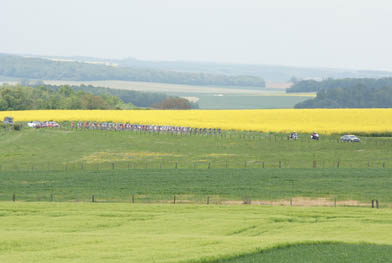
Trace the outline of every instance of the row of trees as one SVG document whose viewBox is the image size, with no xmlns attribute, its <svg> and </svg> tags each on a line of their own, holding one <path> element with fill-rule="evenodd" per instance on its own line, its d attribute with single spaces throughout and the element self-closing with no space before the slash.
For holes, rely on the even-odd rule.
<svg viewBox="0 0 392 263">
<path fill-rule="evenodd" d="M 39 87 L 11 86 L 4 85 L 0 89 L 0 110 L 18 110 L 41 109 L 120 109 L 133 108 L 133 104 L 125 104 L 117 96 L 100 95 L 96 95 L 82 91 L 74 91 L 71 87 L 65 86 L 61 87 L 57 90 L 49 89 L 43 86 Z"/>
<path fill-rule="evenodd" d="M 291 87 L 287 89 L 287 93 L 298 92 L 317 92 L 321 90 L 335 88 L 350 88 L 360 86 L 364 86 L 369 88 L 373 88 L 377 89 L 387 87 L 392 87 L 392 78 L 381 78 L 377 79 L 373 78 L 346 78 L 344 79 L 328 79 L 320 81 L 312 80 L 306 80 L 296 81 Z"/>
<path fill-rule="evenodd" d="M 266 87 L 263 79 L 255 76 L 235 76 L 219 74 L 195 73 L 136 68 L 109 66 L 100 64 L 96 64 L 76 62 L 54 61 L 46 59 L 36 58 L 28 58 L 19 56 L 0 54 L 0 75 L 10 77 L 34 79 L 49 80 L 75 80 L 79 81 L 100 80 L 118 80 L 133 81 L 154 82 L 195 85 L 210 85 L 233 86 L 248 86 L 262 88 Z"/>
<path fill-rule="evenodd" d="M 75 86 L 73 85 L 69 87 L 76 91 L 81 91 L 89 93 L 96 95 L 100 95 L 113 96 L 117 97 L 127 104 L 132 104 L 138 107 L 151 107 L 155 104 L 157 104 L 170 97 L 163 93 L 151 92 L 146 92 L 130 90 L 121 90 L 102 87 L 97 87 L 90 85 L 85 85 Z M 48 89 L 57 91 L 63 86 L 44 84 L 39 82 L 37 83 L 32 82 L 31 84 L 36 87 L 44 86 Z"/>
<path fill-rule="evenodd" d="M 90 86 L 63 86 L 45 85 L 23 86 L 4 85 L 0 87 L 0 110 L 18 110 L 41 109 L 130 109 L 140 107 L 166 109 L 185 109 L 198 108 L 198 103 L 192 103 L 185 99 L 176 97 L 170 97 L 164 94 L 121 90 L 115 90 Z"/>
<path fill-rule="evenodd" d="M 349 87 L 342 87 L 326 88 L 317 92 L 316 98 L 304 101 L 294 106 L 296 108 L 392 108 L 392 86 L 378 88 L 374 87 L 370 87 L 360 84 Z"/>
<path fill-rule="evenodd" d="M 154 104 L 153 107 L 159 109 L 190 109 L 194 108 L 194 107 L 191 102 L 184 98 L 172 97 L 164 100 L 160 103 L 158 104 Z"/>
</svg>

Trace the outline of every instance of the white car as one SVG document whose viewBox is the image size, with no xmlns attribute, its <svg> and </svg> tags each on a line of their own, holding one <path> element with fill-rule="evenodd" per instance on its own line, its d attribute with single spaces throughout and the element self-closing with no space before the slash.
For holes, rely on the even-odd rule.
<svg viewBox="0 0 392 263">
<path fill-rule="evenodd" d="M 345 135 L 341 137 L 340 140 L 342 142 L 360 142 L 360 140 L 357 136 L 353 135 Z"/>
<path fill-rule="evenodd" d="M 41 127 L 41 123 L 37 121 L 35 121 L 27 123 L 28 127 L 35 128 L 40 128 Z"/>
</svg>

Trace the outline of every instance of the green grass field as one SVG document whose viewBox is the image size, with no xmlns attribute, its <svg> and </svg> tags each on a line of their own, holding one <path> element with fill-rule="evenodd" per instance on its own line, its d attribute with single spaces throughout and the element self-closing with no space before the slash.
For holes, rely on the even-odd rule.
<svg viewBox="0 0 392 263">
<path fill-rule="evenodd" d="M 392 138 L 382 138 L 362 137 L 362 143 L 338 143 L 339 136 L 322 136 L 320 141 L 311 141 L 308 135 L 300 135 L 299 141 L 287 141 L 287 135 L 237 132 L 227 132 L 221 136 L 198 136 L 146 133 L 127 131 L 95 131 L 91 130 L 77 131 L 65 129 L 37 129 L 25 128 L 21 131 L 0 131 L 0 167 L 2 171 L 25 170 L 47 170 L 88 169 L 93 170 L 119 168 L 203 168 L 259 168 L 263 166 L 267 168 L 313 168 L 313 161 L 317 161 L 316 166 L 320 168 L 334 168 L 338 166 L 342 168 L 373 168 L 392 167 Z"/>
<path fill-rule="evenodd" d="M 194 263 L 231 262 L 316 262 L 321 258 L 328 262 L 386 262 L 391 257 L 392 234 L 392 209 L 369 209 L 371 200 L 378 199 L 382 208 L 391 207 L 391 201 L 392 138 L 363 137 L 360 144 L 338 142 L 339 135 L 322 136 L 320 142 L 310 141 L 308 135 L 302 135 L 298 141 L 288 141 L 285 135 L 226 131 L 222 136 L 194 136 L 122 131 L 101 131 L 58 129 L 24 129 L 20 131 L 0 130 L 0 246 L 0 262 L 10 263 L 23 262 L 148 262 Z M 314 207 L 319 206 L 333 206 L 336 198 L 337 207 Z M 246 202 L 253 205 L 239 205 Z M 16 201 L 10 202 L 15 195 Z M 92 194 L 96 202 L 92 203 Z"/>
<path fill-rule="evenodd" d="M 202 94 L 197 96 L 199 99 L 198 103 L 201 109 L 272 109 L 293 108 L 298 103 L 302 102 L 307 99 L 312 98 L 308 96 L 285 96 L 285 93 L 281 96 L 273 95 L 275 96 L 262 95 L 264 96 L 250 95 L 228 95 L 218 96 L 209 94 L 209 95 Z"/>
<path fill-rule="evenodd" d="M 139 263 L 160 262 L 201 262 L 218 260 L 256 252 L 278 246 L 305 242 L 338 241 L 348 243 L 364 242 L 387 245 L 392 245 L 392 209 L 347 208 L 322 208 L 235 206 L 160 205 L 77 203 L 42 203 L 0 202 L 1 225 L 0 230 L 0 262 L 8 263 L 25 262 L 56 262 L 135 262 Z M 368 249 L 367 258 L 375 254 Z M 388 252 L 380 252 L 381 260 Z"/>
<path fill-rule="evenodd" d="M 271 263 L 323 263 L 350 262 L 374 263 L 375 262 L 390 262 L 392 257 L 392 246 L 388 245 L 360 244 L 328 243 L 314 244 L 303 244 L 284 246 L 261 252 L 225 260 L 210 261 L 216 263 L 256 263 L 254 262 Z"/>
<path fill-rule="evenodd" d="M 334 198 L 337 198 L 337 205 L 361 205 L 357 203 L 342 202 L 352 200 L 358 201 L 369 207 L 372 199 L 378 199 L 381 207 L 391 206 L 392 202 L 392 196 L 390 192 L 392 185 L 391 169 L 271 169 L 258 169 L 145 169 L 102 171 L 62 171 L 0 172 L 0 200 L 11 201 L 14 192 L 17 200 L 30 201 L 50 201 L 52 197 L 54 201 L 90 201 L 93 194 L 97 201 L 114 201 L 131 202 L 131 196 L 134 195 L 134 202 L 174 202 L 174 194 L 178 202 L 206 203 L 208 197 L 211 204 L 222 203 L 229 201 L 240 203 L 249 199 L 255 204 L 264 200 L 266 205 L 279 203 L 271 203 L 266 201 L 288 200 L 293 198 L 292 205 L 306 205 L 303 199 L 310 199 L 307 205 L 334 205 Z"/>
</svg>

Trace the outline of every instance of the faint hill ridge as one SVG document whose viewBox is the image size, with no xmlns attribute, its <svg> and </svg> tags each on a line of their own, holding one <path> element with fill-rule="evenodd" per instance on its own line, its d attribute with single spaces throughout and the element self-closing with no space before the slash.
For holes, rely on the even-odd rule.
<svg viewBox="0 0 392 263">
<path fill-rule="evenodd" d="M 111 62 L 95 59 L 84 61 L 84 59 L 75 59 L 71 57 L 45 57 L 26 55 L 23 56 L 3 54 L 0 53 L 0 76 L 39 80 L 67 80 L 82 81 L 105 80 L 112 80 L 133 81 L 191 85 L 208 86 L 224 86 L 229 88 L 248 87 L 252 87 L 252 89 L 263 89 L 266 85 L 264 79 L 260 77 L 245 75 L 229 75 L 200 72 L 182 72 L 170 70 L 150 68 L 119 66 Z"/>
<path fill-rule="evenodd" d="M 222 63 L 216 62 L 190 61 L 177 60 L 171 61 L 164 61 L 142 60 L 136 58 L 130 57 L 122 59 L 108 58 L 101 58 L 85 56 L 47 56 L 27 54 L 19 54 L 25 57 L 46 59 L 54 61 L 62 61 L 75 62 L 118 67 L 147 70 L 156 70 L 183 73 L 211 74 L 215 75 L 238 76 L 249 76 L 261 78 L 268 82 L 288 82 L 294 77 L 298 79 L 305 79 L 321 80 L 331 78 L 335 79 L 348 78 L 375 78 L 392 77 L 392 71 L 378 70 L 367 70 L 347 69 L 335 68 L 313 67 L 302 67 L 273 65 L 251 64 Z"/>
<path fill-rule="evenodd" d="M 122 59 L 96 58 L 92 57 L 80 56 L 63 57 L 59 56 L 35 56 L 50 59 L 69 59 L 81 62 L 94 63 L 99 63 L 124 67 L 173 71 L 180 72 L 217 74 L 230 75 L 246 75 L 259 77 L 269 82 L 287 82 L 293 77 L 300 79 L 311 79 L 320 80 L 330 78 L 338 79 L 341 78 L 373 78 L 392 77 L 392 71 L 374 70 L 342 69 L 338 68 L 310 67 L 301 67 L 274 65 L 250 64 L 223 63 L 215 62 L 191 61 L 178 60 L 170 61 L 164 61 L 142 60 L 130 57 Z"/>
</svg>

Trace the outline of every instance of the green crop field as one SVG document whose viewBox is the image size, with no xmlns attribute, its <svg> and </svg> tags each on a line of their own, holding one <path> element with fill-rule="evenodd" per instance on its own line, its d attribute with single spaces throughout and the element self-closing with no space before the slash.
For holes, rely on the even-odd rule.
<svg viewBox="0 0 392 263">
<path fill-rule="evenodd" d="M 63 127 L 59 129 L 33 129 L 27 128 L 17 131 L 1 128 L 0 136 L 0 262 L 10 263 L 23 262 L 179 262 L 183 263 L 244 262 L 316 262 L 321 258 L 328 262 L 387 262 L 391 255 L 392 235 L 390 228 L 392 223 L 391 196 L 392 137 L 361 137 L 361 143 L 339 143 L 339 135 L 322 136 L 320 141 L 311 141 L 308 134 L 301 134 L 298 141 L 288 141 L 285 134 L 225 131 L 220 135 L 189 135 L 124 131 L 76 130 Z M 371 200 L 378 200 L 381 209 L 371 209 Z"/>
<path fill-rule="evenodd" d="M 254 262 L 271 263 L 323 263 L 350 262 L 374 263 L 375 262 L 389 262 L 392 257 L 392 246 L 388 245 L 360 244 L 328 243 L 300 244 L 284 246 L 252 254 L 224 260 L 217 260 L 210 261 L 216 263 L 256 263 Z"/>
<path fill-rule="evenodd" d="M 54 129 L 39 129 L 25 128 L 21 131 L 0 131 L 0 169 L 4 171 L 23 170 L 52 170 L 85 169 L 99 170 L 103 169 L 154 168 L 198 168 L 202 169 L 213 168 L 311 168 L 315 166 L 319 168 L 385 168 L 392 167 L 392 138 L 384 138 L 362 137 L 361 143 L 338 143 L 339 136 L 321 136 L 321 141 L 311 141 L 308 134 L 300 135 L 300 139 L 296 141 L 287 141 L 287 135 L 239 132 L 226 132 L 221 135 L 210 136 L 202 135 L 195 136 L 170 134 L 147 133 L 134 131 L 117 131 Z"/>
<path fill-rule="evenodd" d="M 288 244 L 304 243 L 318 243 L 322 241 L 338 241 L 348 243 L 364 242 L 377 244 L 391 245 L 392 209 L 348 208 L 272 207 L 248 206 L 162 205 L 75 203 L 24 203 L 0 202 L 1 225 L 0 230 L 0 262 L 8 263 L 25 262 L 53 263 L 62 262 L 134 262 L 138 263 L 161 262 L 211 262 Z M 375 254 L 370 249 L 364 252 L 368 258 Z M 383 250 L 377 257 L 384 258 L 388 253 Z"/>
<path fill-rule="evenodd" d="M 176 194 L 176 203 L 206 203 L 208 198 L 211 204 L 227 203 L 240 204 L 244 201 L 249 200 L 254 204 L 260 204 L 263 200 L 265 205 L 276 204 L 288 204 L 287 200 L 292 199 L 292 205 L 326 205 L 333 206 L 336 197 L 338 206 L 347 205 L 365 205 L 369 207 L 373 199 L 379 200 L 381 207 L 389 207 L 392 203 L 392 196 L 390 192 L 392 185 L 391 169 L 275 169 L 271 168 L 265 169 L 148 169 L 93 171 L 56 171 L 0 172 L 0 200 L 9 201 L 15 192 L 16 200 L 31 201 L 90 201 L 93 194 L 96 201 L 104 201 L 131 202 L 132 195 L 135 203 L 148 202 L 173 202 Z M 273 203 L 280 200 L 286 200 L 286 203 Z"/>
<path fill-rule="evenodd" d="M 203 94 L 196 97 L 200 98 L 199 99 L 198 103 L 201 109 L 272 109 L 293 108 L 298 103 L 302 102 L 307 99 L 312 98 L 308 96 L 286 96 L 283 94 L 280 96 L 276 95 L 272 96 L 265 95 L 261 96 L 253 95 L 224 95 L 220 96 L 214 95 L 207 95 Z"/>
</svg>

